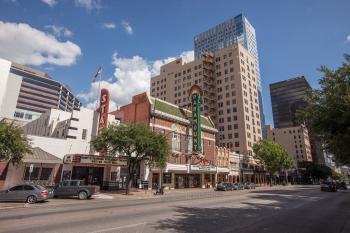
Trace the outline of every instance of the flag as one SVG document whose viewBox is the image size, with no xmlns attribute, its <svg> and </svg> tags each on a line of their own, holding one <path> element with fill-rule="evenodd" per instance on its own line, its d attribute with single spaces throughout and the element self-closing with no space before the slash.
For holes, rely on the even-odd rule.
<svg viewBox="0 0 350 233">
<path fill-rule="evenodd" d="M 93 76 L 92 81 L 93 82 L 95 82 L 98 76 L 102 74 L 102 67 L 99 67 L 95 75 Z"/>
</svg>

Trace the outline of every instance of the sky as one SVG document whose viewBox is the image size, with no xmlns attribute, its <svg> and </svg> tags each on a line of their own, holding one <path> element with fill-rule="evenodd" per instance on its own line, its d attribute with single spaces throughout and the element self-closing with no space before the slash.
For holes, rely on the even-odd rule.
<svg viewBox="0 0 350 233">
<path fill-rule="evenodd" d="M 119 1 L 105 0 L 0 0 L 0 57 L 44 71 L 54 78 L 71 87 L 74 94 L 78 96 L 85 106 L 93 109 L 97 96 L 98 82 L 92 83 L 91 78 L 99 67 L 103 69 L 101 86 L 109 89 L 111 93 L 111 109 L 129 103 L 133 95 L 149 90 L 150 77 L 157 75 L 161 65 L 181 56 L 188 60 L 193 59 L 193 36 L 227 19 L 243 13 L 255 28 L 259 53 L 265 117 L 267 123 L 273 123 L 268 84 L 302 75 L 306 77 L 313 88 L 318 88 L 318 80 L 323 76 L 317 69 L 323 64 L 335 70 L 343 61 L 343 54 L 350 53 L 350 0 L 284 0 L 266 0 L 262 1 L 246 0 L 178 0 L 174 1 L 138 0 Z"/>
</svg>

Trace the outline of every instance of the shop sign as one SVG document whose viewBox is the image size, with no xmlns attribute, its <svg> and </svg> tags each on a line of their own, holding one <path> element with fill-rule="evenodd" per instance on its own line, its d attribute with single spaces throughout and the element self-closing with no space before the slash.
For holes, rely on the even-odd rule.
<svg viewBox="0 0 350 233">
<path fill-rule="evenodd" d="M 216 172 L 217 170 L 217 168 L 216 167 L 208 166 L 207 166 L 191 165 L 191 171 L 203 171 L 212 172 Z"/>
<path fill-rule="evenodd" d="M 252 169 L 246 169 L 242 168 L 241 170 L 243 174 L 252 175 L 254 174 L 254 170 Z"/>
<path fill-rule="evenodd" d="M 99 115 L 99 130 L 101 130 L 103 128 L 107 127 L 108 121 L 108 115 L 109 107 L 110 95 L 108 90 L 106 89 L 102 89 L 101 92 L 100 100 Z"/>
<path fill-rule="evenodd" d="M 187 166 L 188 165 L 183 164 L 185 165 L 177 164 L 167 164 L 167 168 L 166 166 L 165 172 L 172 171 L 188 171 Z"/>
<path fill-rule="evenodd" d="M 202 152 L 201 121 L 201 110 L 202 104 L 201 89 L 197 86 L 196 85 L 191 88 L 190 92 L 191 96 L 192 114 L 192 151 L 195 153 L 201 154 Z"/>
<path fill-rule="evenodd" d="M 218 167 L 217 170 L 218 172 L 223 173 L 229 173 L 229 169 L 224 167 Z"/>
<path fill-rule="evenodd" d="M 119 157 L 103 156 L 83 155 L 66 155 L 64 158 L 64 163 L 76 163 L 85 164 L 104 165 L 110 165 L 125 166 L 127 165 L 127 161 L 126 160 Z"/>
</svg>

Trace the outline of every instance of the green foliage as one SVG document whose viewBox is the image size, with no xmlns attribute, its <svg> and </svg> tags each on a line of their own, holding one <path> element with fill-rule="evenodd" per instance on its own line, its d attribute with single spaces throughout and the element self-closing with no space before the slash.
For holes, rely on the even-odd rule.
<svg viewBox="0 0 350 233">
<path fill-rule="evenodd" d="M 119 154 L 126 159 L 129 173 L 127 193 L 129 194 L 131 182 L 135 174 L 136 169 L 139 167 L 141 161 L 147 161 L 150 166 L 154 165 L 160 168 L 165 168 L 167 162 L 168 150 L 168 144 L 165 136 L 154 132 L 147 126 L 143 124 L 128 124 L 124 125 L 112 125 L 105 129 L 103 129 L 99 135 L 92 143 L 96 150 L 112 156 Z"/>
<path fill-rule="evenodd" d="M 20 164 L 23 158 L 27 153 L 31 153 L 29 142 L 27 138 L 23 133 L 22 129 L 12 123 L 10 124 L 4 122 L 0 122 L 0 160 L 7 160 L 11 162 L 15 165 Z"/>
<path fill-rule="evenodd" d="M 306 175 L 309 176 L 314 177 L 318 179 L 325 179 L 331 176 L 332 175 L 332 171 L 331 168 L 325 165 L 320 164 L 316 164 L 312 162 L 307 162 L 305 161 L 298 164 L 299 169 L 300 168 L 306 168 Z"/>
<path fill-rule="evenodd" d="M 334 71 L 324 66 L 319 69 L 324 74 L 323 78 L 319 80 L 320 88 L 319 90 L 313 90 L 310 96 L 307 98 L 308 106 L 303 113 L 303 117 L 306 121 L 310 122 L 312 131 L 318 135 L 322 140 L 326 150 L 334 155 L 337 162 L 345 164 L 350 164 L 350 150 L 347 148 L 350 141 L 350 56 L 345 54 L 345 61 L 342 66 L 335 70 Z"/>
<path fill-rule="evenodd" d="M 261 162 L 269 173 L 272 174 L 283 169 L 288 169 L 292 167 L 293 165 L 293 161 L 292 157 L 288 155 L 287 151 L 280 145 L 269 140 L 262 140 L 253 146 L 253 150 L 255 154 L 254 158 Z"/>
<path fill-rule="evenodd" d="M 334 172 L 333 172 L 332 176 L 331 176 L 333 180 L 337 180 L 341 182 L 348 182 L 348 177 L 346 175 Z"/>
</svg>

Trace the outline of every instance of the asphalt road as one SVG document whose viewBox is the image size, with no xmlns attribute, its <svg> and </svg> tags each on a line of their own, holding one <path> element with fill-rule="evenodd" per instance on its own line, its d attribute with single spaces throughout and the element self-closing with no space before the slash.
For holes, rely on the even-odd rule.
<svg viewBox="0 0 350 233">
<path fill-rule="evenodd" d="M 88 233 L 109 232 L 148 232 L 227 232 L 262 233 L 266 232 L 277 233 L 350 233 L 350 192 L 340 192 L 334 193 L 320 192 L 318 186 L 280 188 L 276 190 L 258 189 L 250 191 L 238 191 L 203 194 L 182 195 L 144 200 L 88 200 L 84 201 L 70 200 L 63 202 L 35 204 L 27 208 L 5 209 L 0 210 L 0 232 L 16 232 L 21 233 L 44 232 L 67 232 L 71 233 L 82 232 Z"/>
</svg>

